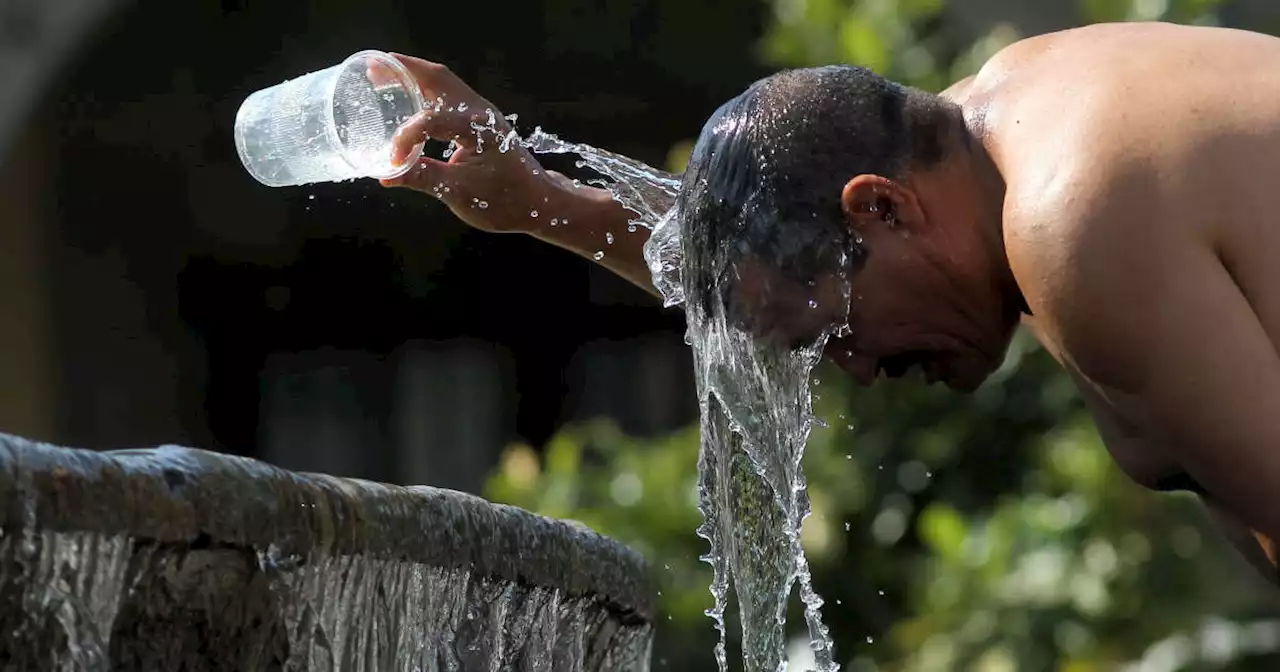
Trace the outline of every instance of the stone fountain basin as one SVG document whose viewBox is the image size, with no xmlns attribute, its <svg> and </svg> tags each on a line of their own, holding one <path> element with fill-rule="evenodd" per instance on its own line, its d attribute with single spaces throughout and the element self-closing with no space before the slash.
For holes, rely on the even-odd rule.
<svg viewBox="0 0 1280 672">
<path fill-rule="evenodd" d="M 580 525 L 546 518 L 465 494 L 426 487 L 404 487 L 284 470 L 250 459 L 173 446 L 109 452 L 60 448 L 0 434 L 0 666 L 5 669 L 252 670 L 648 670 L 653 611 L 646 564 L 637 553 Z"/>
</svg>

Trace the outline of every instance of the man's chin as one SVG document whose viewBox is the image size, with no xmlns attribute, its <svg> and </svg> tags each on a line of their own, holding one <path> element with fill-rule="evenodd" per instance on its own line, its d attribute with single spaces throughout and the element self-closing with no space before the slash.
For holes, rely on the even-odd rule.
<svg viewBox="0 0 1280 672">
<path fill-rule="evenodd" d="M 949 388 L 954 391 L 966 394 L 976 391 L 994 371 L 994 368 L 985 363 L 980 363 L 976 361 L 968 360 L 969 361 L 953 362 L 947 368 L 946 375 L 942 377 L 942 382 Z"/>
</svg>

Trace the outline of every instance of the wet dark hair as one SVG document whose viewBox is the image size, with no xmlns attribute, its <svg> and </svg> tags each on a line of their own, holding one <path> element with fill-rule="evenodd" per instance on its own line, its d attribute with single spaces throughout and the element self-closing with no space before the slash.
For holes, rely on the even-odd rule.
<svg viewBox="0 0 1280 672">
<path fill-rule="evenodd" d="M 854 273 L 863 265 L 868 251 L 849 232 L 841 207 L 841 193 L 846 181 L 859 174 L 874 174 L 902 180 L 911 168 L 932 165 L 943 158 L 954 114 L 950 104 L 930 94 L 893 83 L 865 69 L 846 65 L 784 71 L 759 81 L 718 109 L 707 121 L 696 144 L 677 199 L 683 254 L 682 274 L 687 298 L 709 308 L 716 299 L 728 304 L 735 268 L 747 256 L 793 282 L 810 283 L 832 272 Z"/>
</svg>

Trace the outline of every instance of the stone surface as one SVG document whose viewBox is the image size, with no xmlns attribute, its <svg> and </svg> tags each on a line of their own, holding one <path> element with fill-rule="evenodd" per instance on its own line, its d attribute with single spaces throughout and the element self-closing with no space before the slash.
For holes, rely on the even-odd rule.
<svg viewBox="0 0 1280 672">
<path fill-rule="evenodd" d="M 48 446 L 0 436 L 0 669 L 383 670 L 404 669 L 647 670 L 653 611 L 645 563 L 638 554 L 579 525 L 550 519 L 460 493 L 423 487 L 406 488 L 320 475 L 293 473 L 251 460 L 179 447 L 101 453 Z"/>
</svg>

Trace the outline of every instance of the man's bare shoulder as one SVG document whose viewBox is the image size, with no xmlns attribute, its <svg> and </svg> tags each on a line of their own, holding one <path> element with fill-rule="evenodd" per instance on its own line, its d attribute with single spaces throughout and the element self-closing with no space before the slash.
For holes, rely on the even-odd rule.
<svg viewBox="0 0 1280 672">
<path fill-rule="evenodd" d="M 972 84 L 977 74 L 971 74 L 957 81 L 938 94 L 943 98 L 962 105 L 964 101 L 967 98 Z"/>
<path fill-rule="evenodd" d="M 1156 307 L 1169 279 L 1170 263 L 1186 254 L 1186 246 L 1205 246 L 1189 233 L 1192 223 L 1187 216 L 1168 208 L 1146 176 L 1150 170 L 1125 152 L 1067 153 L 1053 172 L 1011 184 L 1004 213 L 1004 233 L 1009 263 L 1041 330 L 1081 373 L 1126 387 L 1137 383 L 1138 370 L 1125 368 L 1123 362 L 1137 362 L 1136 354 L 1117 346 L 1141 342 L 1140 338 L 1119 339 L 1115 328 L 1142 329 L 1138 314 Z"/>
</svg>

